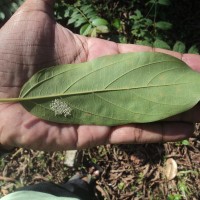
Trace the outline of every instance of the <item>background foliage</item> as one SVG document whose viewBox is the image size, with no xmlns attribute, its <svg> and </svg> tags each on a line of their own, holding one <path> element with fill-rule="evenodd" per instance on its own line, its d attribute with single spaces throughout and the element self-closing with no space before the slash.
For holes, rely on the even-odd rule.
<svg viewBox="0 0 200 200">
<path fill-rule="evenodd" d="M 1 22 L 9 18 L 16 10 L 24 1 L 22 0 L 1 0 L 0 3 L 0 22 Z"/>
<path fill-rule="evenodd" d="M 187 52 L 192 53 L 198 53 L 200 45 L 200 26 L 198 25 L 200 17 L 199 9 L 200 7 L 200 2 L 193 0 L 189 1 L 185 0 L 180 1 L 176 0 L 125 0 L 121 1 L 107 0 L 61 0 L 57 0 L 55 7 L 55 15 L 58 21 L 63 25 L 68 27 L 76 33 L 87 36 L 98 37 L 122 43 L 134 43 L 163 48 L 165 49 L 177 51 L 183 53 Z M 24 0 L 1 0 L 0 5 L 0 22 L 8 19 L 17 8 Z"/>
</svg>

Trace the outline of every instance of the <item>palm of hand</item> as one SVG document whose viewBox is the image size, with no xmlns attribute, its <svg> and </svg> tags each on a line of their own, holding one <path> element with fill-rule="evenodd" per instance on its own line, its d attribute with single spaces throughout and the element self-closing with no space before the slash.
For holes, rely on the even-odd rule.
<svg viewBox="0 0 200 200">
<path fill-rule="evenodd" d="M 133 47 L 128 46 L 125 48 L 114 43 L 96 39 L 88 39 L 74 34 L 69 31 L 55 22 L 52 16 L 50 7 L 43 1 L 28 1 L 11 19 L 0 31 L 0 71 L 2 79 L 0 81 L 0 97 L 16 97 L 19 93 L 21 87 L 34 73 L 44 67 L 67 63 L 80 62 L 86 61 L 103 55 L 120 53 L 128 51 L 134 51 Z M 181 138 L 187 133 L 191 131 L 191 125 L 186 126 L 174 124 L 169 127 L 162 123 L 157 124 L 137 125 L 133 125 L 117 127 L 91 126 L 76 126 L 55 124 L 46 122 L 39 119 L 26 112 L 20 104 L 0 104 L 0 131 L 0 143 L 7 147 L 18 146 L 29 148 L 45 150 L 59 150 L 89 147 L 109 143 L 147 142 L 155 142 L 163 140 L 173 140 Z M 175 136 L 171 137 L 173 132 L 177 132 Z"/>
</svg>

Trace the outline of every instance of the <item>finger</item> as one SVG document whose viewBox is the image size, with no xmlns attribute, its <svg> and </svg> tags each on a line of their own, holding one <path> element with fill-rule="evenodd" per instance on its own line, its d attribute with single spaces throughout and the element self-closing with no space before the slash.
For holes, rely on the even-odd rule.
<svg viewBox="0 0 200 200">
<path fill-rule="evenodd" d="M 183 54 L 182 59 L 185 63 L 193 69 L 193 70 L 198 71 L 200 72 L 200 57 L 199 55 L 191 54 Z"/>
<path fill-rule="evenodd" d="M 165 53 L 172 56 L 177 57 L 177 58 L 182 60 L 190 67 L 194 70 L 199 71 L 200 71 L 200 57 L 199 55 L 191 54 L 183 54 L 176 52 L 162 49 L 158 48 L 154 48 L 140 45 L 124 44 L 119 44 L 118 47 L 119 53 L 136 52 L 158 52 Z"/>
<path fill-rule="evenodd" d="M 148 46 L 129 44 L 118 44 L 113 42 L 95 38 L 87 38 L 88 48 L 88 60 L 91 60 L 101 56 L 108 55 L 116 54 L 120 53 L 137 52 L 158 52 L 165 53 L 169 55 L 173 56 L 184 61 L 187 65 L 193 69 L 193 70 L 200 71 L 200 55 L 190 54 L 183 54 L 176 52 L 162 49 L 158 48 L 153 48 Z M 102 52 L 102 48 L 104 49 Z"/>
<path fill-rule="evenodd" d="M 112 144 L 133 143 L 152 143 L 174 141 L 183 140 L 181 139 L 188 138 L 193 132 L 194 128 L 193 124 L 187 123 L 162 123 L 141 124 L 125 126 L 122 126 L 117 128 L 113 128 L 113 129 L 108 140 L 108 143 Z"/>
</svg>

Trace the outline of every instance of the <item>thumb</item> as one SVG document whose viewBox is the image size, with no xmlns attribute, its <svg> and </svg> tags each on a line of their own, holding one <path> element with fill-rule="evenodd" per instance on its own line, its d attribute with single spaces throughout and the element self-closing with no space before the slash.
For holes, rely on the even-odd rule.
<svg viewBox="0 0 200 200">
<path fill-rule="evenodd" d="M 22 5 L 17 11 L 14 15 L 14 16 L 19 14 L 27 12 L 40 11 L 46 13 L 51 16 L 53 17 L 53 9 L 55 2 L 55 0 L 26 0 Z"/>
</svg>

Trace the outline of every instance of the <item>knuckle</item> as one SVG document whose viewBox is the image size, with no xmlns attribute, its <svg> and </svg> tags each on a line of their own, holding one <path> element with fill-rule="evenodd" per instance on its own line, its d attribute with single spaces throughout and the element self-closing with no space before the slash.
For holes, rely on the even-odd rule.
<svg viewBox="0 0 200 200">
<path fill-rule="evenodd" d="M 133 130 L 132 132 L 133 142 L 136 143 L 142 143 L 143 134 L 143 130 L 141 126 L 140 124 L 140 126 L 136 126 Z"/>
</svg>

